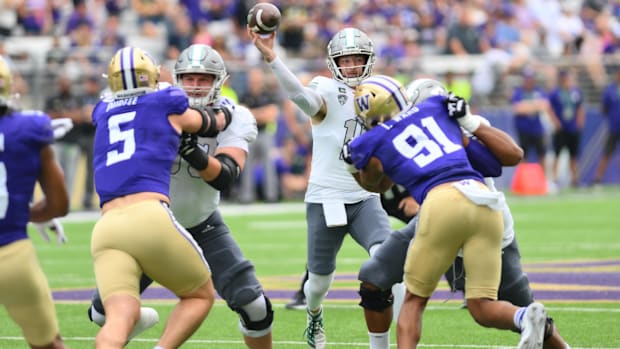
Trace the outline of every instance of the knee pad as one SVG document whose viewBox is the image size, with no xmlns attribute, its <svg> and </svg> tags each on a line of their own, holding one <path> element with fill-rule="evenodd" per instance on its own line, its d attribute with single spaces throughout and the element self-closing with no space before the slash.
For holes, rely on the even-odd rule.
<svg viewBox="0 0 620 349">
<path fill-rule="evenodd" d="M 90 321 L 95 323 L 96 324 L 101 327 L 105 324 L 105 316 L 104 312 L 100 312 L 94 304 L 88 309 L 88 314 Z"/>
<path fill-rule="evenodd" d="M 273 314 L 272 305 L 268 297 L 263 294 L 249 304 L 234 309 L 240 316 L 239 328 L 243 335 L 246 336 L 256 338 L 264 336 L 271 332 L 271 328 L 273 321 Z"/>
<path fill-rule="evenodd" d="M 360 284 L 359 294 L 361 298 L 359 305 L 368 310 L 372 311 L 381 312 L 388 308 L 392 306 L 394 301 L 393 296 L 391 289 L 382 290 L 375 287 L 371 287 L 364 283 Z"/>
</svg>

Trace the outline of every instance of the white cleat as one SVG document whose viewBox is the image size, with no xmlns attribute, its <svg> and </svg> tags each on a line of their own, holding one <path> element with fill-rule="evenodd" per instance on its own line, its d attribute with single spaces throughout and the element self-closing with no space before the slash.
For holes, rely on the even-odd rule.
<svg viewBox="0 0 620 349">
<path fill-rule="evenodd" d="M 323 311 L 322 306 L 320 312 L 317 314 L 311 314 L 308 310 L 307 315 L 307 327 L 304 333 L 309 348 L 316 349 L 325 349 L 326 345 L 326 338 L 325 331 L 323 325 Z"/>
<path fill-rule="evenodd" d="M 543 339 L 545 331 L 546 321 L 547 315 L 544 306 L 540 303 L 535 302 L 529 305 L 526 310 L 523 318 L 521 322 L 521 339 L 516 349 L 541 349 L 543 345 Z"/>
<path fill-rule="evenodd" d="M 140 317 L 131 333 L 129 335 L 128 340 L 130 340 L 152 327 L 156 325 L 159 321 L 159 316 L 156 310 L 152 308 L 148 307 L 140 307 Z"/>
</svg>

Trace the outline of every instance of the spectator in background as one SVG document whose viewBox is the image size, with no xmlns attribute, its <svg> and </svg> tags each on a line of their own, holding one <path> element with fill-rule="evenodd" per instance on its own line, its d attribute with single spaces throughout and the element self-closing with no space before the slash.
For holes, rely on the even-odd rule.
<svg viewBox="0 0 620 349">
<path fill-rule="evenodd" d="M 52 8 L 51 1 L 37 0 L 39 1 L 20 1 L 20 2 L 17 8 L 17 20 L 26 35 L 45 35 L 50 34 L 54 26 L 54 20 L 52 14 Z"/>
<path fill-rule="evenodd" d="M 268 78 L 261 67 L 251 67 L 247 73 L 247 91 L 240 96 L 239 102 L 249 108 L 252 113 L 256 118 L 258 130 L 257 139 L 251 144 L 245 168 L 240 178 L 239 201 L 243 203 L 251 203 L 256 199 L 255 174 L 255 166 L 262 163 L 263 175 L 262 192 L 265 202 L 277 202 L 279 197 L 278 175 L 272 154 L 272 150 L 275 146 L 274 129 L 280 112 L 279 101 L 276 97 L 278 93 L 268 82 Z"/>
<path fill-rule="evenodd" d="M 167 18 L 167 41 L 169 48 L 173 48 L 176 52 L 174 56 L 178 56 L 183 49 L 191 45 L 194 33 L 193 27 L 189 19 L 182 6 L 177 5 L 177 8 Z"/>
<path fill-rule="evenodd" d="M 58 161 L 64 173 L 65 182 L 70 198 L 73 192 L 73 187 L 75 180 L 75 176 L 80 154 L 80 150 L 78 141 L 80 133 L 80 124 L 84 123 L 82 109 L 81 100 L 72 90 L 73 81 L 65 74 L 61 72 L 56 79 L 54 94 L 47 98 L 45 102 L 45 111 L 49 114 L 52 119 L 59 118 L 70 118 L 73 122 L 74 128 L 54 144 L 54 150 Z"/>
<path fill-rule="evenodd" d="M 83 82 L 83 89 L 84 93 L 81 97 L 82 113 L 82 122 L 75 125 L 79 132 L 77 142 L 79 146 L 81 154 L 86 158 L 86 177 L 84 191 L 82 198 L 82 208 L 89 210 L 93 208 L 94 185 L 93 160 L 93 146 L 95 130 L 91 117 L 94 106 L 100 101 L 100 92 L 102 88 L 98 77 L 94 75 L 90 75 L 85 78 Z"/>
<path fill-rule="evenodd" d="M 138 23 L 140 27 L 146 22 L 151 22 L 155 24 L 161 23 L 164 21 L 167 8 L 167 0 L 131 0 L 131 8 L 137 13 L 138 17 Z"/>
<path fill-rule="evenodd" d="M 114 52 L 121 48 L 125 46 L 126 41 L 124 36 L 120 32 L 120 19 L 118 15 L 109 15 L 106 19 L 104 23 L 104 27 L 101 33 L 99 42 L 99 46 L 100 46 Z"/>
<path fill-rule="evenodd" d="M 287 50 L 288 53 L 294 56 L 299 56 L 305 43 L 304 34 L 309 19 L 308 10 L 302 3 L 296 4 L 291 2 L 282 9 L 282 19 L 279 29 L 278 27 L 279 41 L 282 47 Z"/>
<path fill-rule="evenodd" d="M 0 38 L 7 37 L 11 35 L 16 26 L 17 22 L 17 8 L 21 1 L 19 0 L 0 0 Z"/>
<path fill-rule="evenodd" d="M 444 75 L 444 85 L 447 90 L 463 98 L 467 101 L 471 100 L 472 91 L 472 87 L 469 81 L 453 71 L 447 70 Z"/>
<path fill-rule="evenodd" d="M 447 37 L 445 53 L 462 56 L 473 54 L 482 54 L 488 49 L 489 45 L 487 38 L 483 35 L 483 31 L 478 27 L 475 21 L 475 13 L 476 9 L 471 4 L 462 4 L 456 7 L 457 15 L 457 20 L 449 26 Z"/>
<path fill-rule="evenodd" d="M 518 135 L 519 145 L 524 149 L 524 161 L 531 161 L 530 155 L 533 147 L 536 154 L 538 162 L 546 174 L 546 155 L 548 144 L 546 137 L 546 129 L 544 125 L 547 121 L 551 122 L 555 128 L 560 128 L 560 123 L 551 107 L 544 89 L 537 85 L 536 76 L 536 71 L 530 68 L 526 68 L 522 74 L 522 83 L 514 89 L 511 101 L 514 117 L 515 127 Z"/>
<path fill-rule="evenodd" d="M 279 149 L 278 155 L 275 160 L 278 173 L 281 193 L 280 198 L 286 200 L 303 198 L 307 187 L 309 172 L 307 157 L 308 153 L 308 149 L 297 143 L 290 137 L 286 137 Z"/>
<path fill-rule="evenodd" d="M 86 23 L 89 27 L 93 28 L 95 24 L 93 18 L 88 12 L 88 8 L 85 0 L 73 0 L 73 10 L 69 16 L 66 26 L 65 32 L 68 36 L 79 26 Z"/>
<path fill-rule="evenodd" d="M 553 181 L 558 185 L 559 167 L 558 159 L 562 150 L 567 149 L 569 153 L 570 181 L 571 186 L 576 187 L 579 179 L 578 168 L 578 157 L 582 131 L 585 124 L 585 109 L 583 92 L 577 84 L 575 73 L 570 70 L 560 70 L 558 76 L 558 87 L 553 90 L 548 97 L 552 108 L 560 123 L 560 127 L 555 129 L 552 140 L 554 153 L 553 170 Z"/>
<path fill-rule="evenodd" d="M 603 149 L 603 154 L 597 166 L 593 184 L 601 184 L 609 163 L 609 161 L 617 146 L 620 141 L 620 68 L 614 74 L 614 80 L 608 85 L 604 91 L 602 101 L 602 108 L 603 116 L 607 118 L 608 132 L 607 137 L 605 141 L 605 145 Z"/>
</svg>

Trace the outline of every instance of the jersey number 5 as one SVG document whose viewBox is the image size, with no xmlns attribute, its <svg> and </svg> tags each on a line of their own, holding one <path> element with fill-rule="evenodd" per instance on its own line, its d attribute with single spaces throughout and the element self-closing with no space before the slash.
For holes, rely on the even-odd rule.
<svg viewBox="0 0 620 349">
<path fill-rule="evenodd" d="M 106 167 L 116 163 L 130 159 L 136 149 L 136 145 L 134 135 L 134 131 L 132 128 L 125 130 L 121 130 L 121 124 L 127 123 L 133 121 L 135 117 L 136 112 L 126 112 L 128 113 L 117 114 L 110 117 L 108 121 L 109 139 L 110 144 L 121 142 L 122 151 L 115 150 L 107 152 Z"/>
</svg>

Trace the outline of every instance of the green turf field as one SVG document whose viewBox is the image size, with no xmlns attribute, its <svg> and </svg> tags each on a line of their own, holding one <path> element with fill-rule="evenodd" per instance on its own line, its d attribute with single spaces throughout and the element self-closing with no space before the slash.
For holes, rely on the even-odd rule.
<svg viewBox="0 0 620 349">
<path fill-rule="evenodd" d="M 508 197 L 514 215 L 516 229 L 526 271 L 544 269 L 547 263 L 575 263 L 598 261 L 616 261 L 620 259 L 620 187 L 603 191 L 579 190 L 546 197 Z M 305 220 L 302 204 L 265 206 L 224 206 L 223 211 L 226 220 L 246 255 L 255 263 L 258 274 L 266 290 L 292 290 L 297 288 L 305 261 Z M 565 339 L 575 348 L 620 348 L 620 262 L 604 267 L 590 267 L 579 270 L 606 275 L 612 279 L 611 286 L 590 285 L 586 287 L 609 295 L 609 299 L 594 301 L 544 301 Z M 452 299 L 434 301 L 425 314 L 422 348 L 500 348 L 517 346 L 518 336 L 512 333 L 482 328 L 475 324 L 466 311 L 459 309 L 461 295 L 454 295 Z M 63 246 L 45 243 L 35 232 L 31 235 L 37 247 L 40 259 L 54 291 L 94 288 L 94 280 L 89 252 L 90 230 L 95 223 L 87 216 L 73 215 L 65 220 L 65 229 L 70 241 Z M 325 324 L 330 348 L 368 348 L 368 340 L 361 309 L 354 299 L 331 300 L 325 302 Z M 237 328 L 237 318 L 220 299 L 200 329 L 183 348 L 245 348 Z M 85 299 L 57 302 L 57 309 L 62 334 L 70 348 L 92 348 L 98 328 L 87 320 L 86 311 L 89 302 Z M 305 325 L 305 312 L 285 310 L 282 306 L 289 298 L 275 298 L 274 348 L 307 348 L 302 335 Z M 127 348 L 153 348 L 173 303 L 169 300 L 149 300 L 144 303 L 158 308 L 162 322 L 129 344 Z M 366 254 L 348 238 L 339 256 L 337 274 L 353 276 Z M 9 319 L 5 311 L 0 309 L 0 348 L 27 348 L 19 330 Z M 334 282 L 334 289 L 353 290 L 358 286 L 353 277 L 345 277 Z M 554 284 L 533 283 L 534 293 L 553 290 Z M 557 285 L 575 291 L 584 285 Z M 447 289 L 442 281 L 441 289 Z"/>
</svg>

